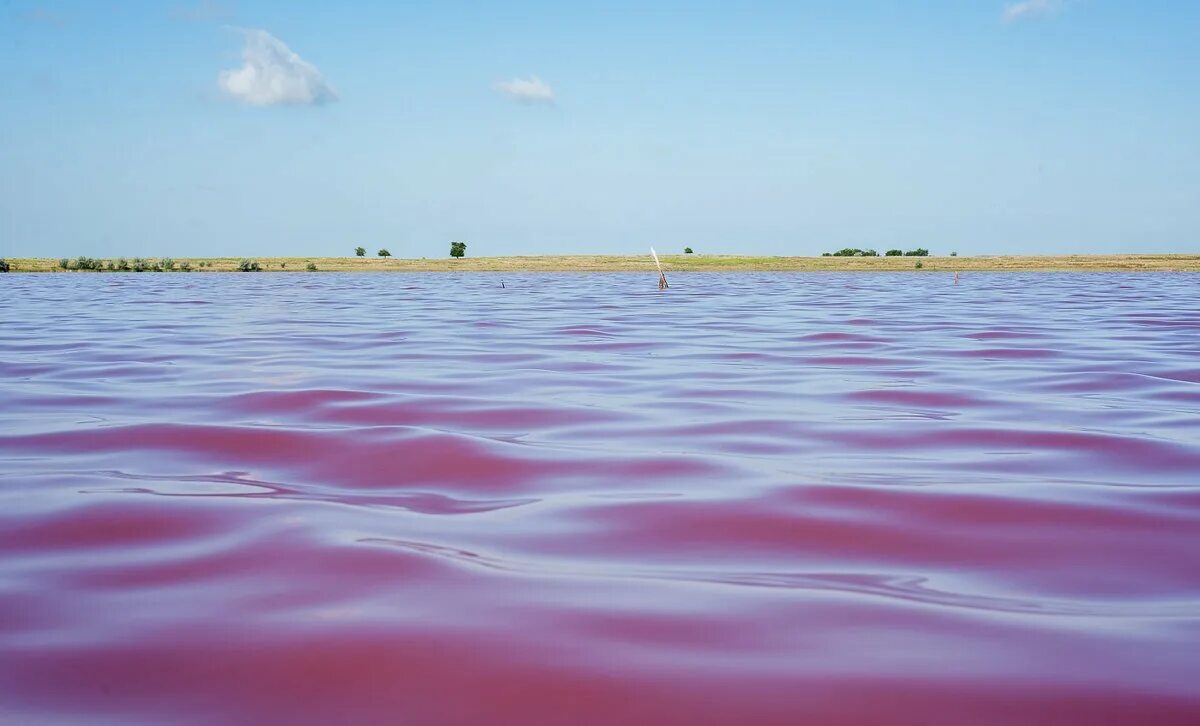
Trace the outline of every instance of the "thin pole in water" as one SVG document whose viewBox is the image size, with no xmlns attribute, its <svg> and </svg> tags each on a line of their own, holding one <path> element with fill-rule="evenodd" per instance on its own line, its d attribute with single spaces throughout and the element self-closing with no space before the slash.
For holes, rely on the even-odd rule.
<svg viewBox="0 0 1200 726">
<path fill-rule="evenodd" d="M 669 288 L 665 275 L 658 257 L 653 247 L 651 247 L 650 250 L 657 267 L 659 274 L 658 288 L 660 290 Z"/>
<path fill-rule="evenodd" d="M 959 284 L 959 272 L 955 270 L 954 277 L 954 284 L 957 285 Z"/>
</svg>

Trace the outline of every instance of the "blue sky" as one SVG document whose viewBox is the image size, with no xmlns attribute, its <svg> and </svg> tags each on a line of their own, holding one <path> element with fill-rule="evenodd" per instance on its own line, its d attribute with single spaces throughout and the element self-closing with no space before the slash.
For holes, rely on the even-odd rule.
<svg viewBox="0 0 1200 726">
<path fill-rule="evenodd" d="M 928 247 L 935 253 L 1195 252 L 1200 248 L 1200 4 L 1191 0 L 996 0 L 724 2 L 252 2 L 35 2 L 0 0 L 0 57 L 5 87 L 0 107 L 0 256 L 347 255 L 353 246 L 388 247 L 398 256 L 445 256 L 449 240 L 466 239 L 472 255 L 678 251 L 806 255 L 843 247 Z"/>
</svg>

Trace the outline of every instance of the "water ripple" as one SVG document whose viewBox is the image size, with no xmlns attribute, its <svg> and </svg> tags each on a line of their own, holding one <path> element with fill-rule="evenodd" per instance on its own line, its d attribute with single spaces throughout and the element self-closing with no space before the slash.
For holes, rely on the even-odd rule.
<svg viewBox="0 0 1200 726">
<path fill-rule="evenodd" d="M 936 274 L 676 274 L 660 293 L 651 274 L 554 275 L 430 275 L 0 275 L 0 722 L 106 722 L 713 723 L 1195 723 L 1200 717 L 1200 288 L 1194 274 L 1094 274 Z"/>
</svg>

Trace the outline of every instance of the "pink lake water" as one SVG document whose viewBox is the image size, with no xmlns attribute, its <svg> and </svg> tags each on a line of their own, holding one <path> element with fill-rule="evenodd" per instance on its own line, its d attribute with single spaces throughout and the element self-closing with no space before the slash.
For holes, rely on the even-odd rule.
<svg viewBox="0 0 1200 726">
<path fill-rule="evenodd" d="M 662 293 L 653 274 L 91 274 L 0 275 L 0 721 L 7 723 L 572 723 L 783 724 L 1200 723 L 1200 276 L 1192 274 L 967 274 L 956 287 L 948 274 L 674 274 Z"/>
</svg>

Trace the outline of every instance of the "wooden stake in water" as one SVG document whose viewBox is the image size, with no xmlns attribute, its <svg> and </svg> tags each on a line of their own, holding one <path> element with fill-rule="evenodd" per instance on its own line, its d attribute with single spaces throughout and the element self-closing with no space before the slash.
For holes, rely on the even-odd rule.
<svg viewBox="0 0 1200 726">
<path fill-rule="evenodd" d="M 658 257 L 653 247 L 651 247 L 650 250 L 659 273 L 659 278 L 658 287 L 660 290 L 669 288 L 665 275 Z"/>
</svg>

